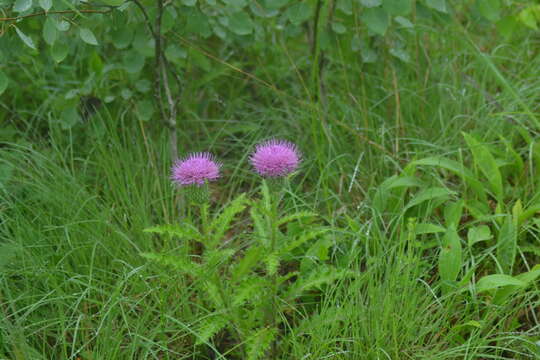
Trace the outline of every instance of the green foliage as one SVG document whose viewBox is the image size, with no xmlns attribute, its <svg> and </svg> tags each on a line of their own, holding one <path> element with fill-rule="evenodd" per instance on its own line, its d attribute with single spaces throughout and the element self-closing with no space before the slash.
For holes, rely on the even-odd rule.
<svg viewBox="0 0 540 360">
<path fill-rule="evenodd" d="M 235 216 L 243 211 L 248 203 L 246 195 L 242 194 L 230 202 L 214 216 L 207 230 L 203 229 L 206 215 L 202 213 L 203 231 L 195 231 L 193 225 L 165 225 L 149 228 L 145 232 L 171 236 L 185 242 L 203 239 L 204 248 L 201 254 L 178 253 L 174 255 L 151 253 L 142 253 L 143 257 L 162 266 L 166 266 L 191 277 L 199 292 L 204 293 L 209 313 L 197 331 L 197 345 L 210 343 L 224 329 L 232 336 L 248 337 L 242 352 L 248 359 L 261 359 L 266 357 L 270 347 L 278 335 L 277 327 L 282 320 L 280 314 L 287 311 L 309 291 L 321 289 L 325 286 L 354 275 L 353 271 L 324 264 L 328 250 L 333 244 L 320 241 L 332 228 L 311 225 L 304 229 L 301 222 L 305 219 L 316 220 L 317 214 L 307 211 L 299 211 L 282 217 L 278 216 L 276 200 L 280 195 L 271 192 L 265 181 L 261 189 L 262 199 L 251 203 L 250 212 L 254 227 L 251 233 L 242 235 L 247 247 L 234 241 L 223 242 L 224 234 L 236 227 L 233 222 Z M 318 253 L 320 264 L 298 267 L 298 261 Z M 318 239 L 317 248 L 308 245 Z M 287 224 L 286 233 L 280 229 Z M 207 207 L 203 204 L 200 209 Z M 282 302 L 277 299 L 287 300 Z"/>
</svg>

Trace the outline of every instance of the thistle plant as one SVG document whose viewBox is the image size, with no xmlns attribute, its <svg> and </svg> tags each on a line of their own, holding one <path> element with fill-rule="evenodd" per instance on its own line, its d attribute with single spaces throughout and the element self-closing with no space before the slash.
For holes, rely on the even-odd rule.
<svg viewBox="0 0 540 360">
<path fill-rule="evenodd" d="M 316 289 L 350 274 L 347 270 L 339 270 L 325 263 L 328 251 L 332 244 L 328 237 L 331 228 L 317 224 L 317 215 L 309 211 L 302 211 L 280 216 L 279 206 L 286 180 L 299 166 L 301 159 L 300 153 L 294 144 L 278 140 L 269 140 L 257 146 L 249 158 L 256 173 L 263 176 L 260 200 L 250 200 L 243 193 L 210 215 L 207 201 L 201 207 L 200 225 L 188 219 L 180 224 L 165 225 L 149 228 L 146 232 L 169 238 L 169 242 L 198 243 L 198 251 L 185 251 L 191 247 L 182 246 L 183 251 L 172 253 L 146 253 L 141 255 L 153 262 L 180 272 L 199 293 L 204 294 L 192 311 L 205 310 L 205 320 L 195 325 L 192 333 L 196 338 L 195 342 L 210 352 L 227 346 L 226 354 L 236 354 L 237 358 L 252 360 L 276 358 L 279 335 L 289 313 L 295 311 L 296 303 L 307 291 Z M 220 165 L 209 153 L 197 153 L 179 161 L 173 166 L 171 180 L 183 189 L 207 191 L 205 185 L 219 178 Z M 244 222 L 235 224 L 235 220 L 248 206 L 251 223 Z M 219 339 L 227 339 L 223 345 Z"/>
</svg>

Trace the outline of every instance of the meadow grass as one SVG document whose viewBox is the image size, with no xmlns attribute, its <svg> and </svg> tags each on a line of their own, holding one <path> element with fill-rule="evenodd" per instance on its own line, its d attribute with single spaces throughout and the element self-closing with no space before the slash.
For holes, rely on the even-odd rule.
<svg viewBox="0 0 540 360">
<path fill-rule="evenodd" d="M 282 323 L 273 356 L 280 359 L 531 359 L 540 357 L 540 294 L 538 281 L 497 304 L 490 294 L 477 294 L 473 284 L 484 275 L 498 273 L 497 245 L 466 247 L 468 230 L 479 224 L 488 224 L 494 233 L 504 226 L 497 218 L 510 213 L 518 198 L 529 209 L 538 201 L 537 129 L 538 57 L 533 53 L 538 41 L 532 36 L 519 45 L 486 43 L 482 52 L 455 27 L 447 35 L 429 28 L 415 59 L 407 65 L 388 58 L 378 64 L 361 65 L 336 50 L 322 75 L 324 94 L 315 101 L 302 58 L 288 54 L 295 49 L 275 48 L 272 66 L 258 66 L 252 73 L 274 87 L 244 81 L 229 73 L 185 97 L 178 141 L 182 152 L 210 150 L 224 162 L 224 180 L 212 186 L 212 211 L 217 211 L 242 192 L 257 199 L 260 180 L 251 171 L 246 157 L 256 142 L 275 136 L 295 141 L 304 154 L 304 164 L 286 192 L 280 212 L 315 211 L 332 231 L 327 262 L 357 274 L 311 289 L 289 312 L 277 314 Z M 157 224 L 173 224 L 181 220 L 183 201 L 169 181 L 171 161 L 166 128 L 135 120 L 129 108 L 104 109 L 89 121 L 66 132 L 50 118 L 41 135 L 35 123 L 46 118 L 44 108 L 36 110 L 19 142 L 3 143 L 0 149 L 0 313 L 0 359 L 239 359 L 238 347 L 249 339 L 234 339 L 224 332 L 202 344 L 197 344 L 199 326 L 210 315 L 201 292 L 181 274 L 145 260 L 141 252 L 177 252 L 183 245 L 178 239 L 152 236 L 142 230 Z M 414 230 L 420 224 L 447 226 L 447 204 L 473 201 L 477 197 L 463 179 L 444 168 L 411 166 L 409 162 L 432 156 L 447 156 L 475 173 L 487 189 L 489 180 L 482 177 L 482 163 L 475 162 L 461 132 L 470 133 L 491 147 L 505 176 L 503 208 L 481 218 L 471 219 L 472 209 L 456 223 L 464 248 L 459 280 L 469 275 L 473 279 L 449 291 L 439 282 L 438 265 L 443 235 Z M 521 227 L 513 275 L 532 270 L 539 259 L 538 221 L 533 217 Z M 422 179 L 424 186 L 449 188 L 453 193 L 413 204 L 420 189 L 381 187 L 393 175 Z M 251 244 L 238 229 L 250 227 L 247 214 L 229 229 L 231 238 Z M 515 155 L 523 160 L 523 176 L 516 177 L 508 159 Z M 297 61 L 299 70 L 283 72 Z M 250 60 L 255 64 L 266 64 L 263 57 Z M 377 199 L 385 199 L 385 207 L 380 207 Z M 491 192 L 489 206 L 495 207 Z"/>
</svg>

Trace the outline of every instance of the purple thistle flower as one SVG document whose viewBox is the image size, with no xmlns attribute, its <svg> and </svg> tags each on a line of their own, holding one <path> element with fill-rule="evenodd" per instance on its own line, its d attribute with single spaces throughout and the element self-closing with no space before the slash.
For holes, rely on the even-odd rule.
<svg viewBox="0 0 540 360">
<path fill-rule="evenodd" d="M 297 169 L 300 161 L 300 153 L 295 145 L 287 141 L 272 139 L 257 145 L 255 150 L 250 157 L 250 160 L 257 173 L 265 177 L 280 177 L 285 176 Z"/>
<path fill-rule="evenodd" d="M 182 159 L 176 161 L 172 168 L 171 180 L 175 183 L 181 186 L 196 185 L 200 186 L 205 184 L 208 181 L 212 181 L 218 179 L 220 176 L 220 172 L 221 164 L 214 159 L 213 155 L 207 152 L 202 152 L 198 153 L 192 153 Z"/>
</svg>

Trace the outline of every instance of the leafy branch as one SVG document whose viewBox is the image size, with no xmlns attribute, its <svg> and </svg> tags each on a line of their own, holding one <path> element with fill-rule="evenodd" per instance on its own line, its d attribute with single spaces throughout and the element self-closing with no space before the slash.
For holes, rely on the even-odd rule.
<svg viewBox="0 0 540 360">
<path fill-rule="evenodd" d="M 73 10 L 51 11 L 46 11 L 35 13 L 14 17 L 10 17 L 0 18 L 0 22 L 13 21 L 17 21 L 22 19 L 40 16 L 46 16 L 56 14 L 76 14 L 81 13 L 102 14 L 106 14 L 111 12 L 114 10 L 114 6 L 106 10 L 85 9 L 79 10 Z"/>
</svg>

